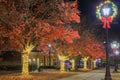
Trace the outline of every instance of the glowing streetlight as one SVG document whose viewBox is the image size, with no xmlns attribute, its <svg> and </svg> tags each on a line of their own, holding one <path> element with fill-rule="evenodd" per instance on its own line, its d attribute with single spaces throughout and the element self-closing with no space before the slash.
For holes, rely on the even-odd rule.
<svg viewBox="0 0 120 80">
<path fill-rule="evenodd" d="M 119 43 L 117 41 L 113 41 L 111 44 L 111 48 L 114 49 L 118 49 L 119 47 Z"/>
<path fill-rule="evenodd" d="M 48 44 L 49 49 L 52 45 L 50 44 Z"/>
<path fill-rule="evenodd" d="M 119 50 L 115 51 L 115 55 L 119 55 L 119 51 L 117 51 Z"/>
<path fill-rule="evenodd" d="M 103 15 L 106 17 L 107 16 L 109 16 L 110 12 L 110 8 L 103 8 L 102 11 L 103 11 Z"/>
</svg>

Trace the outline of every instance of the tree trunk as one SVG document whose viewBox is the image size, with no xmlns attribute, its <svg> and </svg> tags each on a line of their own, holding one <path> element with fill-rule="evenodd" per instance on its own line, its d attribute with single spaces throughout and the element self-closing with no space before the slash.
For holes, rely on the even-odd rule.
<svg viewBox="0 0 120 80">
<path fill-rule="evenodd" d="M 96 67 L 96 60 L 94 60 L 94 70 Z"/>
<path fill-rule="evenodd" d="M 60 60 L 60 72 L 65 72 L 65 63 L 64 65 L 65 60 Z"/>
<path fill-rule="evenodd" d="M 22 56 L 22 75 L 29 75 L 29 66 L 28 62 L 29 58 L 29 53 L 23 53 Z"/>
<path fill-rule="evenodd" d="M 31 43 L 27 44 L 29 43 L 25 44 L 25 48 L 23 49 L 22 56 L 22 75 L 24 76 L 29 75 L 29 62 L 28 64 L 29 60 L 29 54 L 31 51 L 35 46 L 34 47 Z"/>
<path fill-rule="evenodd" d="M 67 60 L 67 57 L 63 55 L 59 55 L 58 53 L 58 57 L 60 61 L 60 72 L 65 72 L 65 60 Z"/>
<path fill-rule="evenodd" d="M 85 57 L 81 59 L 84 61 L 84 69 L 83 67 L 84 70 L 88 69 L 87 66 L 87 61 L 89 57 Z"/>
<path fill-rule="evenodd" d="M 75 59 L 73 59 L 71 60 L 72 64 L 72 70 L 75 70 Z"/>
<path fill-rule="evenodd" d="M 84 69 L 87 69 L 87 60 L 84 60 Z"/>
<path fill-rule="evenodd" d="M 91 57 L 91 69 L 95 69 L 94 68 L 93 64 L 94 66 L 93 62 L 93 59 Z"/>
</svg>

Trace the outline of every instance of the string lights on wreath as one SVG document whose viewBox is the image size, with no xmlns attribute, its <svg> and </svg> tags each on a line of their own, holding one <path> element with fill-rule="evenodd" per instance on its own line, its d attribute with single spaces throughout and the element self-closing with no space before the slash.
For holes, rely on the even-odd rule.
<svg viewBox="0 0 120 80">
<path fill-rule="evenodd" d="M 111 8 L 113 12 L 112 12 L 111 16 L 112 18 L 116 17 L 117 13 L 117 9 L 118 10 L 116 5 L 112 2 L 108 0 L 102 3 L 95 8 L 97 8 L 96 12 L 97 16 L 96 14 L 97 18 L 101 19 L 102 15 L 101 12 L 102 8 L 106 7 L 106 5 Z"/>
<path fill-rule="evenodd" d="M 110 28 L 110 24 L 108 23 L 111 23 L 114 17 L 115 18 L 117 14 L 117 12 L 118 10 L 116 5 L 112 2 L 108 0 L 105 1 L 96 7 L 96 17 L 102 21 L 100 22 L 103 22 L 104 23 L 103 28 L 106 28 L 107 27 Z M 106 25 L 107 25 L 108 26 L 106 26 Z"/>
</svg>

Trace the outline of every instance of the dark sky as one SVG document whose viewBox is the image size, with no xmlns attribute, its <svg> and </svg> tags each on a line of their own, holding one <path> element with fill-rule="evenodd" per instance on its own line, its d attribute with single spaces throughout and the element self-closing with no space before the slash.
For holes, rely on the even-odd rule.
<svg viewBox="0 0 120 80">
<path fill-rule="evenodd" d="M 80 7 L 81 13 L 82 14 L 92 14 L 93 13 L 94 15 L 94 12 L 93 12 L 96 6 L 97 2 L 97 0 L 79 0 Z M 92 11 L 92 12 L 91 13 L 91 11 Z"/>
<path fill-rule="evenodd" d="M 105 0 L 78 0 L 79 2 L 79 6 L 81 13 L 80 17 L 81 16 L 88 16 L 89 20 L 91 20 L 92 23 L 93 19 L 95 21 L 99 21 L 95 23 L 99 23 L 100 22 L 96 17 L 96 13 L 95 15 L 96 10 L 96 6 L 100 4 L 100 3 L 104 1 Z M 116 39 L 120 39 L 120 0 L 110 0 L 113 2 L 117 5 L 118 9 L 118 14 L 111 25 L 111 29 L 109 31 L 109 36 L 111 36 L 111 39 L 115 40 Z M 100 26 L 102 29 L 102 25 L 99 25 L 98 25 L 98 28 Z"/>
<path fill-rule="evenodd" d="M 78 0 L 80 5 L 79 5 L 82 12 L 82 14 L 91 13 L 91 12 L 96 10 L 96 6 L 100 4 L 100 3 L 104 1 L 105 0 Z M 120 8 L 120 0 L 110 0 L 113 2 Z"/>
</svg>

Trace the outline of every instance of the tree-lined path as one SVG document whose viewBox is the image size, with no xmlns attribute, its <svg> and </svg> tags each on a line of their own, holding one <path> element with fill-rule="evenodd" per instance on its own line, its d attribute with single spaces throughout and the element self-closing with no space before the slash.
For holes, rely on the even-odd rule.
<svg viewBox="0 0 120 80">
<path fill-rule="evenodd" d="M 60 80 L 100 80 L 104 79 L 105 75 L 105 69 L 100 69 L 98 70 L 94 70 L 87 72 L 78 72 L 78 75 L 76 75 L 66 78 Z M 111 69 L 111 73 L 113 70 L 114 69 Z"/>
</svg>

